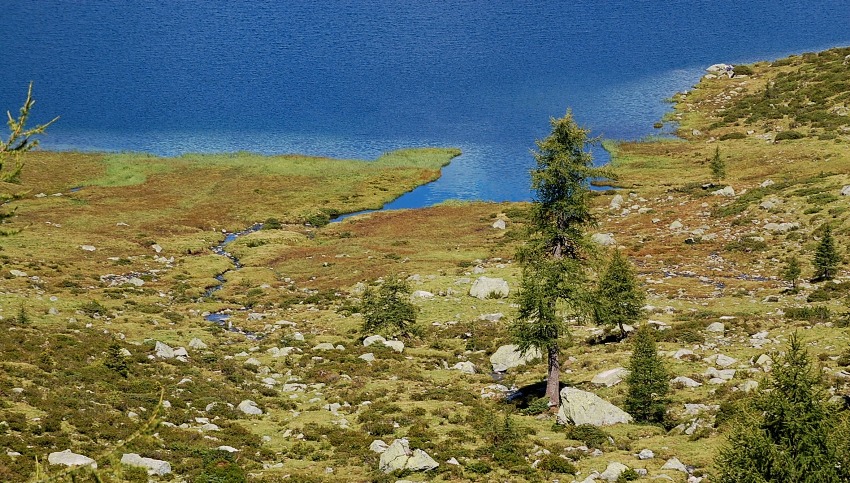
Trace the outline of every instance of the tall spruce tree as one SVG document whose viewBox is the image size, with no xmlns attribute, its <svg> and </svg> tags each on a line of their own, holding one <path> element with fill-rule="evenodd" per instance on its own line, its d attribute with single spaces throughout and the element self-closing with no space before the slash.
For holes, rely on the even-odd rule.
<svg viewBox="0 0 850 483">
<path fill-rule="evenodd" d="M 629 366 L 630 372 L 626 379 L 628 390 L 625 403 L 625 410 L 639 422 L 658 423 L 663 422 L 669 401 L 668 397 L 669 389 L 669 374 L 661 358 L 658 353 L 653 329 L 645 324 L 636 331 L 634 336 L 632 353 Z"/>
<path fill-rule="evenodd" d="M 363 295 L 360 310 L 364 319 L 362 329 L 363 333 L 367 335 L 377 332 L 389 336 L 400 335 L 407 336 L 413 331 L 417 316 L 417 308 L 410 302 L 411 289 L 407 281 L 392 275 L 382 282 L 379 287 L 368 287 Z"/>
<path fill-rule="evenodd" d="M 832 233 L 831 225 L 826 225 L 820 242 L 818 245 L 814 256 L 813 263 L 815 270 L 815 280 L 830 280 L 835 277 L 840 259 Z"/>
<path fill-rule="evenodd" d="M 838 407 L 828 402 L 828 394 L 823 387 L 820 373 L 813 368 L 799 338 L 794 334 L 791 338 L 785 355 L 774 364 L 770 379 L 765 382 L 765 386 L 744 408 L 737 423 L 715 461 L 718 470 L 717 481 L 721 483 L 754 482 L 814 483 L 834 483 L 850 481 L 850 445 L 847 439 L 850 422 L 847 413 L 839 411 Z"/>
<path fill-rule="evenodd" d="M 633 324 L 640 319 L 645 299 L 645 295 L 638 285 L 631 263 L 616 249 L 599 283 L 593 307 L 596 324 L 619 328 L 621 337 L 626 337 L 624 325 Z"/>
<path fill-rule="evenodd" d="M 571 342 L 569 332 L 564 320 L 566 316 L 584 317 L 587 312 L 586 296 L 587 288 L 584 262 L 593 250 L 584 232 L 597 221 L 590 210 L 589 195 L 589 181 L 593 178 L 607 175 L 606 171 L 593 167 L 591 154 L 586 149 L 588 142 L 588 130 L 579 127 L 568 111 L 564 117 L 550 120 L 552 130 L 550 135 L 536 143 L 538 150 L 535 154 L 536 166 L 531 175 L 535 199 L 532 204 L 528 237 L 525 244 L 518 251 L 517 257 L 522 265 L 522 280 L 517 297 L 519 306 L 518 315 L 511 327 L 513 338 L 521 351 L 539 350 L 546 356 L 548 365 L 546 394 L 552 406 L 559 407 L 560 351 Z"/>
</svg>

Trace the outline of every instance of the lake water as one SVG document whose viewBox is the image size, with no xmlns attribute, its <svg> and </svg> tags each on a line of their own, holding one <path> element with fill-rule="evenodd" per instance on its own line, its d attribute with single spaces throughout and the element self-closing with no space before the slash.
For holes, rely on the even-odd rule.
<svg viewBox="0 0 850 483">
<path fill-rule="evenodd" d="M 544 2 L 516 0 L 478 0 L 431 2 L 375 0 L 300 2 L 117 1 L 2 1 L 3 67 L 0 71 L 0 108 L 14 111 L 20 106 L 28 81 L 35 80 L 35 122 L 62 115 L 42 142 L 49 149 L 139 151 L 161 154 L 247 150 L 265 153 L 301 153 L 353 158 L 373 158 L 386 151 L 409 146 L 459 146 L 465 153 L 444 170 L 443 178 L 392 203 L 392 207 L 423 206 L 446 199 L 524 200 L 530 198 L 528 173 L 534 140 L 548 134 L 548 119 L 572 108 L 576 118 L 595 135 L 630 140 L 654 133 L 652 126 L 670 108 L 663 100 L 694 85 L 709 64 L 749 62 L 850 44 L 850 2 L 842 1 L 699 0 L 662 2 L 652 0 Z M 603 162 L 606 154 L 596 149 L 596 157 Z"/>
</svg>

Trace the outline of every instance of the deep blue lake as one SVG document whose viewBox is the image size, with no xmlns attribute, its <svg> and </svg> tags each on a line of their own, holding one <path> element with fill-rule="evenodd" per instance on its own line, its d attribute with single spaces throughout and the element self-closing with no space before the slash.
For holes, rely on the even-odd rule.
<svg viewBox="0 0 850 483">
<path fill-rule="evenodd" d="M 654 133 L 652 126 L 670 108 L 663 100 L 695 84 L 708 65 L 773 59 L 790 54 L 850 45 L 850 1 L 699 0 L 662 2 L 653 0 L 544 2 L 516 0 L 417 1 L 140 1 L 0 0 L 4 62 L 0 74 L 0 109 L 17 111 L 29 81 L 35 81 L 35 122 L 61 115 L 42 142 L 46 149 L 144 151 L 163 154 L 249 150 L 264 153 L 299 153 L 351 158 L 373 158 L 388 150 L 413 146 L 456 146 L 464 150 L 438 181 L 392 203 L 393 207 L 423 206 L 446 199 L 522 200 L 530 198 L 528 173 L 534 140 L 548 134 L 550 117 L 561 117 L 568 108 L 593 135 L 632 140 Z"/>
</svg>

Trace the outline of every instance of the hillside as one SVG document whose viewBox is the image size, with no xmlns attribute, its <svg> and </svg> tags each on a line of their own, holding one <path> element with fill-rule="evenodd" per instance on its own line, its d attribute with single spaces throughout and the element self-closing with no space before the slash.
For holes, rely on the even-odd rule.
<svg viewBox="0 0 850 483">
<path fill-rule="evenodd" d="M 8 227 L 22 230 L 2 239 L 1 309 L 7 336 L 0 340 L 0 481 L 398 481 L 580 481 L 616 462 L 647 472 L 639 482 L 663 475 L 674 481 L 706 481 L 738 405 L 770 374 L 770 362 L 797 332 L 835 396 L 850 394 L 850 331 L 846 314 L 850 275 L 843 261 L 835 281 L 811 283 L 813 254 L 827 222 L 846 260 L 850 174 L 850 129 L 846 109 L 850 83 L 849 48 L 738 68 L 734 77 L 710 77 L 674 99 L 680 138 L 609 144 L 617 188 L 593 195 L 600 233 L 610 235 L 593 265 L 596 274 L 614 246 L 633 262 L 648 296 L 646 316 L 658 328 L 659 347 L 671 376 L 691 379 L 673 385 L 669 425 L 618 424 L 597 429 L 558 425 L 537 401 L 546 367 L 539 358 L 494 376 L 490 357 L 509 340 L 506 323 L 516 314 L 511 298 L 469 296 L 478 277 L 502 278 L 514 291 L 520 274 L 513 256 L 524 235 L 528 203 L 450 203 L 426 209 L 371 213 L 322 226 L 333 213 L 373 208 L 435 175 L 456 151 L 414 152 L 369 164 L 297 158 L 265 159 L 247 155 L 144 159 L 136 155 L 37 153 L 28 160 L 16 216 Z M 393 275 L 406 279 L 413 289 L 419 330 L 402 344 L 365 343 L 358 306 L 364 289 L 376 279 Z M 629 363 L 631 341 L 593 343 L 598 327 L 576 322 L 561 381 L 622 406 L 627 384 L 595 377 Z M 430 471 L 381 472 L 375 439 L 389 444 L 402 437 L 440 464 Z M 119 461 L 129 452 L 170 463 L 170 474 L 155 477 Z M 68 449 L 96 460 L 97 470 L 48 464 L 48 454 Z M 804 271 L 796 293 L 781 276 L 790 255 L 798 257 Z M 716 152 L 725 164 L 726 177 L 713 180 L 709 164 Z M 224 236 L 266 222 L 262 230 L 245 231 L 224 247 Z M 648 448 L 654 457 L 635 457 Z"/>
</svg>

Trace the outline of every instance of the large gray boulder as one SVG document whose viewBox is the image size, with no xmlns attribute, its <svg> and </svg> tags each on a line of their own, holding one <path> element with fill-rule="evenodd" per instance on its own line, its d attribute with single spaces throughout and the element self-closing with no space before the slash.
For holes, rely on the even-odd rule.
<svg viewBox="0 0 850 483">
<path fill-rule="evenodd" d="M 258 407 L 257 403 L 251 400 L 243 400 L 237 407 L 238 410 L 245 414 L 250 415 L 262 415 L 263 411 Z"/>
<path fill-rule="evenodd" d="M 603 426 L 631 422 L 633 418 L 626 412 L 592 393 L 570 387 L 566 387 L 560 392 L 561 404 L 557 417 L 559 423 L 576 425 L 589 424 L 596 426 Z"/>
<path fill-rule="evenodd" d="M 602 479 L 609 482 L 617 482 L 622 473 L 629 469 L 628 466 L 618 462 L 609 462 L 609 463 L 605 470 L 598 476 Z"/>
<path fill-rule="evenodd" d="M 175 357 L 175 352 L 173 348 L 163 342 L 157 341 L 155 344 L 155 351 L 157 357 L 166 359 L 170 359 Z"/>
<path fill-rule="evenodd" d="M 616 244 L 615 240 L 612 233 L 596 233 L 591 236 L 591 240 L 595 243 L 601 246 L 612 246 Z"/>
<path fill-rule="evenodd" d="M 48 463 L 52 465 L 62 465 L 70 467 L 73 466 L 90 466 L 96 469 L 98 464 L 92 459 L 83 455 L 73 453 L 69 448 L 65 450 L 60 452 L 53 452 L 48 455 Z"/>
<path fill-rule="evenodd" d="M 440 465 L 425 452 L 419 449 L 410 450 L 408 439 L 400 438 L 394 441 L 381 453 L 379 465 L 379 469 L 385 473 L 390 473 L 397 470 L 424 471 L 436 468 Z"/>
<path fill-rule="evenodd" d="M 505 345 L 498 348 L 494 354 L 489 358 L 494 372 L 506 372 L 508 369 L 517 367 L 542 357 L 540 351 L 537 349 L 530 350 L 523 354 L 519 351 L 518 345 Z"/>
<path fill-rule="evenodd" d="M 505 279 L 485 277 L 481 276 L 475 281 L 469 291 L 469 295 L 483 300 L 484 299 L 495 297 L 500 298 L 506 298 L 509 294 L 509 286 Z"/>
<path fill-rule="evenodd" d="M 620 383 L 627 377 L 630 371 L 622 367 L 618 367 L 616 368 L 604 371 L 598 374 L 592 378 L 591 383 L 595 385 L 610 387 Z"/>
<path fill-rule="evenodd" d="M 148 474 L 162 476 L 171 473 L 171 466 L 168 462 L 151 458 L 143 457 L 135 453 L 131 453 L 122 455 L 121 463 L 127 465 L 146 469 Z"/>
</svg>

